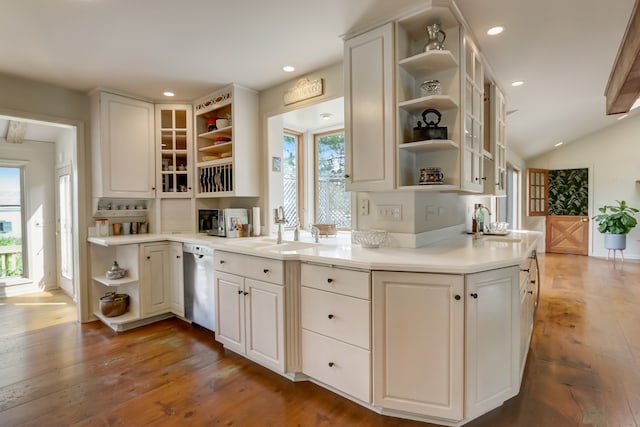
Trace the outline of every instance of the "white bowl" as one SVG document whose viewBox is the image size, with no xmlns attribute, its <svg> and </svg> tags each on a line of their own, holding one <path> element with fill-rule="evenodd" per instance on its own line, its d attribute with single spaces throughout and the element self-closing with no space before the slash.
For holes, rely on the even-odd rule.
<svg viewBox="0 0 640 427">
<path fill-rule="evenodd" d="M 383 230 L 375 230 L 369 229 L 367 230 L 352 230 L 351 236 L 352 240 L 352 243 L 358 243 L 361 247 L 366 248 L 378 248 L 380 244 L 384 243 L 387 238 L 387 232 Z"/>
</svg>

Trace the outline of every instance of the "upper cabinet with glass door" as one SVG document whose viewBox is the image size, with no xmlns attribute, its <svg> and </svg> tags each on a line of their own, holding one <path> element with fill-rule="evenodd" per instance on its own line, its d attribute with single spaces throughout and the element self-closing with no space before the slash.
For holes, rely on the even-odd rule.
<svg viewBox="0 0 640 427">
<path fill-rule="evenodd" d="M 423 11 L 399 20 L 397 24 L 397 95 L 398 187 L 403 189 L 430 190 L 457 190 L 460 186 L 460 100 L 461 96 L 460 77 L 460 42 L 461 26 L 453 11 L 447 6 L 430 7 Z M 444 177 L 438 180 L 420 181 L 420 170 L 426 168 L 438 168 Z"/>
<path fill-rule="evenodd" d="M 159 104 L 155 106 L 156 120 L 156 158 L 157 182 L 156 186 L 158 197 L 165 198 L 188 198 L 192 196 L 192 176 L 193 170 L 192 159 L 192 107 L 188 105 L 171 105 Z"/>
<path fill-rule="evenodd" d="M 232 84 L 196 101 L 195 106 L 195 123 L 196 141 L 194 152 L 196 160 L 195 181 L 196 197 L 258 196 L 260 187 L 259 172 L 258 115 L 258 97 L 256 91 Z"/>
<path fill-rule="evenodd" d="M 464 135 L 461 156 L 462 177 L 461 190 L 475 192 L 483 192 L 485 177 L 483 169 L 483 150 L 484 102 L 483 98 L 484 92 L 484 81 L 483 68 L 479 52 L 469 37 L 465 36 L 463 40 L 463 65 L 464 73 L 462 78 L 463 90 L 463 129 Z"/>
</svg>

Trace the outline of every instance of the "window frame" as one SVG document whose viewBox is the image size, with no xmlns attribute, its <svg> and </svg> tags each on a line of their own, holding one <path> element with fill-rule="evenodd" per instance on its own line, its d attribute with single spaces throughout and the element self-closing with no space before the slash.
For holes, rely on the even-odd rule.
<svg viewBox="0 0 640 427">
<path fill-rule="evenodd" d="M 304 137 L 304 133 L 288 128 L 283 128 L 283 136 L 288 135 L 294 137 L 296 140 L 296 170 L 297 190 L 296 194 L 297 200 L 296 206 L 299 228 L 304 229 L 305 224 L 304 207 L 305 186 L 304 175 L 305 168 Z M 289 225 L 284 228 L 293 230 L 294 226 Z"/>
<path fill-rule="evenodd" d="M 344 127 L 334 129 L 315 133 L 312 134 L 313 138 L 313 175 L 314 179 L 313 186 L 313 200 L 314 206 L 313 217 L 314 223 L 318 223 L 318 194 L 317 190 L 318 184 L 318 165 L 317 146 L 319 138 L 330 135 L 338 134 L 342 134 L 346 145 L 346 136 Z M 338 226 L 337 230 L 350 230 L 352 227 Z M 346 189 L 346 178 L 342 177 L 345 181 L 345 192 L 349 193 Z M 350 203 L 353 204 L 353 198 L 351 198 Z M 346 157 L 345 159 L 345 168 L 346 166 Z"/>
</svg>

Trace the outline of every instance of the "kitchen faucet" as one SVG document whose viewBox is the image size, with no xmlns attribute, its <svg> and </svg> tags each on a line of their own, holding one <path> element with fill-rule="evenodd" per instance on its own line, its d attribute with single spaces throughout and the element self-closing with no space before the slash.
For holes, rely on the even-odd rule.
<svg viewBox="0 0 640 427">
<path fill-rule="evenodd" d="M 277 236 L 277 242 L 275 243 L 279 244 L 282 243 L 282 224 L 286 223 L 286 220 L 283 206 L 279 206 L 281 207 L 274 209 L 274 223 L 278 225 Z"/>
<path fill-rule="evenodd" d="M 315 244 L 316 243 L 319 243 L 319 234 L 320 234 L 319 230 L 320 229 L 315 226 L 312 226 L 311 229 L 311 234 L 314 239 Z"/>
</svg>

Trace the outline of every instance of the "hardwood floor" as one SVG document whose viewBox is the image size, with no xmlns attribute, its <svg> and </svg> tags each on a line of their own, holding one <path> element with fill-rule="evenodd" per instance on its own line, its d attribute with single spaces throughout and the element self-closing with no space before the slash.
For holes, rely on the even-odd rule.
<svg viewBox="0 0 640 427">
<path fill-rule="evenodd" d="M 429 424 L 382 416 L 308 382 L 294 383 L 220 347 L 209 332 L 174 319 L 117 335 L 98 322 L 83 325 L 70 321 L 54 324 L 29 320 L 32 314 L 15 314 L 32 306 L 11 306 L 11 298 L 0 301 L 0 353 L 0 426 L 392 426 L 425 427 Z M 576 426 L 613 427 L 640 426 L 640 262 L 623 263 L 578 256 L 548 254 L 541 257 L 543 283 L 539 310 L 521 393 L 499 408 L 466 425 L 473 427 L 553 427 Z M 40 327 L 16 329 L 7 310 L 14 310 L 16 320 Z"/>
</svg>

